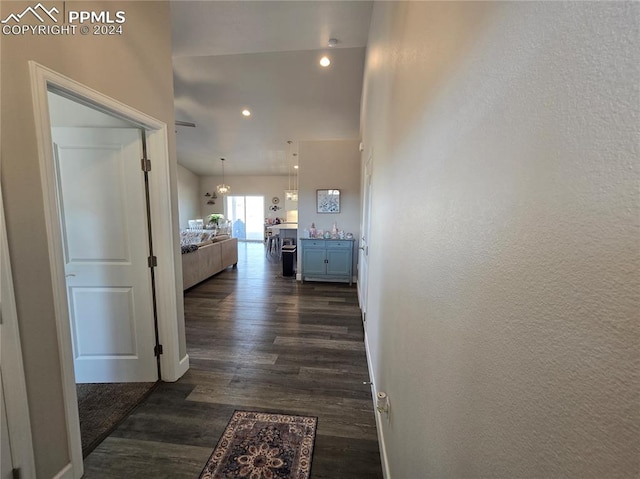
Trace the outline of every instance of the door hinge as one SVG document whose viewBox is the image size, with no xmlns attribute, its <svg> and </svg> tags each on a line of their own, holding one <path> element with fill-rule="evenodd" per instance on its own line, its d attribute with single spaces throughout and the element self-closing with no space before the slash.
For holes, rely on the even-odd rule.
<svg viewBox="0 0 640 479">
<path fill-rule="evenodd" d="M 148 257 L 148 267 L 150 268 L 157 267 L 157 257 L 153 255 Z"/>
<path fill-rule="evenodd" d="M 141 167 L 143 172 L 147 172 L 151 171 L 151 163 L 150 159 L 144 158 L 142 158 L 141 161 Z"/>
<path fill-rule="evenodd" d="M 159 344 L 154 347 L 154 354 L 156 357 L 163 354 L 163 346 Z"/>
<path fill-rule="evenodd" d="M 14 468 L 12 471 L 12 478 L 15 479 L 21 479 L 22 476 L 21 475 L 20 468 Z"/>
</svg>

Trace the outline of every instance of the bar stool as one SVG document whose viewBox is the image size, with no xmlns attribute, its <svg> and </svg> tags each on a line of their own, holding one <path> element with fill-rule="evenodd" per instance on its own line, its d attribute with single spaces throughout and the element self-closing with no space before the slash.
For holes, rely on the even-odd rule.
<svg viewBox="0 0 640 479">
<path fill-rule="evenodd" d="M 279 258 L 281 253 L 282 240 L 281 240 L 280 236 L 276 234 L 277 235 L 272 235 L 268 237 L 266 247 L 266 256 L 274 256 Z"/>
</svg>

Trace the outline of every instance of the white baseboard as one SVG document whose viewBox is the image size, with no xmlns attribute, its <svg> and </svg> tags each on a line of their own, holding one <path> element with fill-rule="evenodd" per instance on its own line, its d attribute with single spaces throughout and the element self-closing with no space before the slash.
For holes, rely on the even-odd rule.
<svg viewBox="0 0 640 479">
<path fill-rule="evenodd" d="M 188 370 L 190 365 L 189 362 L 189 355 L 185 353 L 185 356 L 179 361 L 177 371 L 176 370 L 177 376 L 178 376 L 176 380 L 183 376 Z"/>
<path fill-rule="evenodd" d="M 79 478 L 82 476 L 82 472 L 81 474 L 76 476 L 73 472 L 73 468 L 72 463 L 69 463 L 59 471 L 52 479 L 72 479 Z"/>
<path fill-rule="evenodd" d="M 298 281 L 302 281 L 302 274 L 296 274 L 296 280 Z M 353 276 L 352 279 L 352 281 L 354 284 L 357 283 L 357 276 Z"/>
<path fill-rule="evenodd" d="M 162 364 L 161 381 L 166 382 L 174 382 L 178 380 L 188 371 L 189 367 L 189 358 L 188 354 L 184 354 L 186 355 L 176 363 L 170 361 L 169 357 L 166 358 L 166 362 Z"/>
<path fill-rule="evenodd" d="M 374 410 L 379 446 L 383 475 L 384 479 L 391 479 L 391 475 L 390 471 L 383 428 L 381 423 L 382 419 L 381 414 L 377 412 L 376 408 L 377 388 L 375 382 L 375 377 L 373 373 L 373 369 L 368 340 L 368 337 L 365 330 L 365 339 L 364 339 L 369 376 L 371 381 L 372 399 Z"/>
</svg>

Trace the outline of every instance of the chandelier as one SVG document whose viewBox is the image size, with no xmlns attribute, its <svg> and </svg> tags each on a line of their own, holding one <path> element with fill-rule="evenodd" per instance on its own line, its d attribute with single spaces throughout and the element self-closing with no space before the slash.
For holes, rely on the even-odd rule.
<svg viewBox="0 0 640 479">
<path fill-rule="evenodd" d="M 225 158 L 221 158 L 220 159 L 222 163 L 222 183 L 218 185 L 217 184 L 216 190 L 220 195 L 224 195 L 229 193 L 231 189 L 229 185 L 225 184 L 224 165 Z"/>
</svg>

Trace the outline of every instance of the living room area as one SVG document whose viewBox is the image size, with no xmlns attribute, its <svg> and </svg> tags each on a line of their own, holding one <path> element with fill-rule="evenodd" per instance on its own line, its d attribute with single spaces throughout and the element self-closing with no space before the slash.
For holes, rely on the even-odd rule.
<svg viewBox="0 0 640 479">
<path fill-rule="evenodd" d="M 172 11 L 175 114 L 176 119 L 177 189 L 180 230 L 189 229 L 189 220 L 201 220 L 205 229 L 211 229 L 212 214 L 230 222 L 231 236 L 241 241 L 266 242 L 272 235 L 295 244 L 300 237 L 309 237 L 309 229 L 331 232 L 333 228 L 356 240 L 360 234 L 361 179 L 360 116 L 365 52 L 372 4 L 365 2 L 297 2 L 284 4 L 245 4 L 238 2 L 204 5 L 192 1 L 174 5 Z M 317 212 L 317 190 L 340 191 L 340 212 Z M 266 19 L 270 27 L 252 31 L 251 26 Z M 209 28 L 201 30 L 193 27 L 206 19 Z M 356 271 L 357 256 L 354 251 L 352 270 Z M 298 247 L 297 258 L 300 265 L 301 251 Z"/>
</svg>

